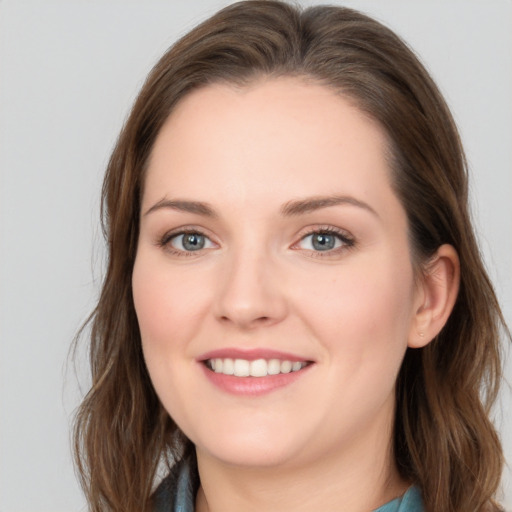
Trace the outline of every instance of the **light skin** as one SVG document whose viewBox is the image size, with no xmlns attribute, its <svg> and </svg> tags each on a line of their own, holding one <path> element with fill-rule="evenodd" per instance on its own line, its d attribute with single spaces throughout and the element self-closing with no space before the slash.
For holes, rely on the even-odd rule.
<svg viewBox="0 0 512 512">
<path fill-rule="evenodd" d="M 384 132 L 345 98 L 320 85 L 297 78 L 262 79 L 244 88 L 215 84 L 191 93 L 180 102 L 157 137 L 148 168 L 142 203 L 140 233 L 133 275 L 133 293 L 147 368 L 164 407 L 196 447 L 201 484 L 195 507 L 198 512 L 261 511 L 325 511 L 367 512 L 402 494 L 410 483 L 400 479 L 391 454 L 395 382 L 406 348 L 424 346 L 441 330 L 454 304 L 458 285 L 458 259 L 453 247 L 442 246 L 418 280 L 411 260 L 406 213 L 391 187 Z M 211 383 L 202 355 L 222 349 L 269 349 L 291 354 L 308 363 L 289 384 L 261 394 L 233 393 Z"/>
</svg>

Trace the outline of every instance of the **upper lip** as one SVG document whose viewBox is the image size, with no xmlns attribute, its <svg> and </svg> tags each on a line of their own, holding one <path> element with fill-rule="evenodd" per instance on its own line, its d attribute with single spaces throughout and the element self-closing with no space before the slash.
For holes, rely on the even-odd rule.
<svg viewBox="0 0 512 512">
<path fill-rule="evenodd" d="M 198 361 L 205 361 L 211 359 L 224 359 L 228 358 L 235 359 L 242 359 L 251 361 L 259 359 L 264 359 L 268 360 L 273 359 L 286 360 L 294 362 L 298 361 L 302 362 L 311 360 L 302 356 L 292 353 L 263 348 L 255 349 L 225 348 L 210 351 L 201 355 L 198 359 Z"/>
</svg>

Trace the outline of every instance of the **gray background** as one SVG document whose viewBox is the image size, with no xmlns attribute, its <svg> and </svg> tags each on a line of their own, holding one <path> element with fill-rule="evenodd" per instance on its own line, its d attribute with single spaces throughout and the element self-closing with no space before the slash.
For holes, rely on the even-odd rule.
<svg viewBox="0 0 512 512">
<path fill-rule="evenodd" d="M 98 223 L 99 195 L 102 174 L 110 151 L 131 104 L 147 72 L 164 50 L 179 36 L 227 2 L 217 0 L 187 1 L 52 1 L 0 0 L 0 489 L 0 512 L 55 512 L 85 509 L 72 467 L 69 446 L 69 423 L 80 394 L 75 374 L 86 376 L 85 355 L 77 369 L 67 363 L 68 350 L 75 332 L 93 306 L 102 275 L 103 247 Z M 512 93 L 512 2 L 508 0 L 463 0 L 423 1 L 361 0 L 343 2 L 378 17 L 402 35 L 425 61 L 446 96 L 462 132 L 472 172 L 472 191 L 476 224 L 485 258 L 508 320 L 512 324 Z M 512 434 L 511 393 L 505 388 L 497 418 L 508 461 L 512 462 Z M 508 469 L 503 483 L 506 505 L 512 509 L 512 478 Z M 506 374 L 512 380 L 510 357 Z M 85 388 L 88 379 L 80 378 Z"/>
</svg>

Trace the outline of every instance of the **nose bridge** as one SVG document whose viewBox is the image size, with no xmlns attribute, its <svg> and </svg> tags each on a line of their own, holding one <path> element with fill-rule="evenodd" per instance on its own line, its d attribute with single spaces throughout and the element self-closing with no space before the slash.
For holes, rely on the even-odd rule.
<svg viewBox="0 0 512 512">
<path fill-rule="evenodd" d="M 217 293 L 217 317 L 223 321 L 229 321 L 243 328 L 251 328 L 259 325 L 279 322 L 286 314 L 286 302 L 278 273 L 277 264 L 267 246 L 254 239 L 243 241 L 229 249 L 224 265 Z"/>
</svg>

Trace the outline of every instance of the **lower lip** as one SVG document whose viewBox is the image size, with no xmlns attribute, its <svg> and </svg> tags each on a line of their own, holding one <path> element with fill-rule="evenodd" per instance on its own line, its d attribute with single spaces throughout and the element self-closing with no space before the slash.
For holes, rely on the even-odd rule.
<svg viewBox="0 0 512 512">
<path fill-rule="evenodd" d="M 300 370 L 284 374 L 271 375 L 264 377 L 237 377 L 214 372 L 201 363 L 204 372 L 209 381 L 222 390 L 231 394 L 243 396 L 259 396 L 267 394 L 292 384 L 306 374 L 313 364 L 306 366 Z"/>
</svg>

